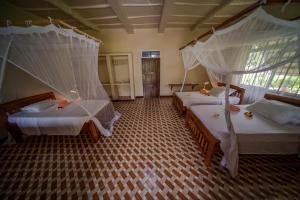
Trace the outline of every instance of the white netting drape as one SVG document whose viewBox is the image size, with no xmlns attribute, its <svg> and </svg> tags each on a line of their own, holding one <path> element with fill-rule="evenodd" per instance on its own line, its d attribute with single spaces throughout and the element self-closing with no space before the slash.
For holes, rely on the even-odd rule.
<svg viewBox="0 0 300 200">
<path fill-rule="evenodd" d="M 70 100 L 75 102 L 83 108 L 89 116 L 89 119 L 93 120 L 101 133 L 107 136 L 111 135 L 113 122 L 117 119 L 119 115 L 114 109 L 111 103 L 105 108 L 107 112 L 101 117 L 104 119 L 97 119 L 95 116 L 98 111 L 99 106 L 99 100 L 106 100 L 110 102 L 108 97 L 98 77 L 98 61 L 99 43 L 84 36 L 76 33 L 70 29 L 59 28 L 52 24 L 43 27 L 39 26 L 32 26 L 27 28 L 10 26 L 11 27 L 0 28 L 0 55 L 1 59 L 0 78 L 0 90 L 5 72 L 6 61 L 11 63 L 37 79 L 41 81 Z"/>
<path fill-rule="evenodd" d="M 262 72 L 281 67 L 295 59 L 299 59 L 300 37 L 300 26 L 299 22 L 294 22 L 282 20 L 267 14 L 261 7 L 247 17 L 232 26 L 216 32 L 205 42 L 198 42 L 193 46 L 189 46 L 181 50 L 185 69 L 187 70 L 193 68 L 197 63 L 200 64 L 209 70 L 222 75 L 226 76 L 226 84 L 227 82 L 225 113 L 230 139 L 227 147 L 221 147 L 224 153 L 222 164 L 226 166 L 233 176 L 237 175 L 238 167 L 238 151 L 236 135 L 230 119 L 229 104 L 228 99 L 229 85 L 236 74 L 245 74 Z M 252 49 L 265 50 L 251 59 L 252 62 L 248 62 L 250 53 L 254 51 Z"/>
</svg>

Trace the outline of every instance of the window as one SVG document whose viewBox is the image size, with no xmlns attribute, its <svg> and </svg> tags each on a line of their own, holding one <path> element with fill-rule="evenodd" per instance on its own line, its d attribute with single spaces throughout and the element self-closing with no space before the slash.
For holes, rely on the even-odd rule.
<svg viewBox="0 0 300 200">
<path fill-rule="evenodd" d="M 160 51 L 143 51 L 142 53 L 142 57 L 145 58 L 159 58 L 160 56 Z"/>
<path fill-rule="evenodd" d="M 276 69 L 264 72 L 257 73 L 251 74 L 244 74 L 241 80 L 241 84 L 264 88 L 268 89 L 270 91 L 278 93 L 280 92 L 283 93 L 296 95 L 300 95 L 300 78 L 299 74 L 300 62 L 299 58 L 291 61 Z M 270 65 L 274 62 L 278 62 L 278 59 L 284 60 L 295 55 L 297 47 L 297 38 L 290 38 L 282 39 L 278 41 L 273 41 L 256 45 L 252 47 L 248 58 L 246 64 L 246 69 L 253 69 L 262 64 Z M 284 45 L 288 46 L 284 50 L 284 52 L 279 52 L 279 45 Z M 281 55 L 280 58 L 275 57 L 274 55 Z M 293 44 L 291 45 L 286 45 L 287 44 Z"/>
</svg>

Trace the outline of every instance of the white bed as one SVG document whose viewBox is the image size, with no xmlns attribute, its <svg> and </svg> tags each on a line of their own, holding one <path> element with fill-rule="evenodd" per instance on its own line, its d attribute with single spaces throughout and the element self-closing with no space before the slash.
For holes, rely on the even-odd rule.
<svg viewBox="0 0 300 200">
<path fill-rule="evenodd" d="M 8 122 L 12 124 L 17 124 L 18 126 L 25 135 L 78 135 L 85 122 L 87 122 L 90 118 L 87 113 L 82 107 L 77 104 L 73 102 L 62 109 L 54 108 L 47 109 L 41 112 L 25 112 L 21 111 L 8 116 Z M 100 119 L 102 115 L 102 112 L 106 112 L 105 108 L 110 102 L 107 100 L 97 100 L 92 102 L 93 104 L 92 108 L 96 118 Z M 87 102 L 81 101 L 82 105 Z M 90 106 L 91 101 L 89 101 Z"/>
<path fill-rule="evenodd" d="M 196 91 L 192 92 L 176 92 L 175 94 L 182 102 L 185 107 L 189 108 L 194 105 L 220 105 L 225 104 L 225 99 L 224 97 L 208 96 L 202 94 L 199 92 Z M 235 96 L 230 96 L 229 99 L 230 103 L 233 104 L 239 104 L 240 100 L 240 98 Z"/>
<path fill-rule="evenodd" d="M 298 154 L 300 151 L 300 125 L 286 125 L 278 124 L 255 113 L 252 119 L 246 118 L 245 114 L 247 105 L 239 105 L 241 111 L 236 113 L 232 112 L 231 117 L 234 128 L 237 135 L 239 152 L 241 154 Z M 213 136 L 221 141 L 220 147 L 225 146 L 226 141 L 229 139 L 229 135 L 224 115 L 224 106 L 216 105 L 207 105 L 205 106 L 191 106 L 191 110 L 201 121 L 213 135 Z M 214 114 L 219 114 L 219 117 L 214 117 Z"/>
</svg>

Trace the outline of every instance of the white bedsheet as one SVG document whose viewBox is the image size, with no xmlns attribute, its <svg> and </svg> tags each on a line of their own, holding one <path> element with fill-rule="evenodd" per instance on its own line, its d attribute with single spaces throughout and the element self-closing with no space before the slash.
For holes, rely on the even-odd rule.
<svg viewBox="0 0 300 200">
<path fill-rule="evenodd" d="M 199 92 L 176 92 L 175 95 L 181 99 L 183 103 L 183 105 L 187 107 L 188 109 L 190 106 L 197 105 L 218 105 L 225 104 L 225 97 L 208 96 L 204 95 Z M 230 96 L 229 98 L 230 104 L 238 104 L 240 100 L 240 98 L 234 96 Z"/>
<path fill-rule="evenodd" d="M 259 115 L 255 114 L 252 119 L 248 119 L 244 114 L 247 105 L 239 105 L 240 108 L 240 112 L 232 112 L 231 117 L 234 128 L 237 135 L 239 154 L 296 154 L 300 152 L 300 125 L 286 125 L 278 124 Z M 229 151 L 229 143 L 230 135 L 228 132 L 224 114 L 224 106 L 218 105 L 207 105 L 205 106 L 191 106 L 192 112 L 197 116 L 216 138 L 222 141 L 220 145 L 223 152 Z M 214 117 L 214 114 L 219 114 L 219 117 Z M 223 157 L 223 161 L 230 159 Z"/>
<path fill-rule="evenodd" d="M 29 112 L 19 112 L 9 116 L 8 118 L 8 122 L 17 124 L 23 133 L 27 135 L 78 135 L 84 123 L 90 118 L 86 112 L 82 107 L 75 103 L 72 103 L 62 109 L 49 109 L 42 112 L 31 113 Z M 110 103 L 106 100 L 93 100 L 93 108 L 93 113 L 97 113 L 107 105 Z M 79 101 L 83 104 L 87 103 L 84 101 Z M 98 107 L 94 107 L 96 105 Z"/>
<path fill-rule="evenodd" d="M 239 105 L 240 109 L 240 112 L 232 112 L 231 117 L 234 128 L 237 135 L 240 153 L 249 154 L 257 153 L 260 154 L 269 154 L 267 153 L 276 154 L 295 153 L 299 152 L 300 144 L 300 125 L 286 125 L 278 124 L 261 116 L 257 114 L 254 114 L 253 118 L 249 119 L 244 116 L 244 112 L 248 111 L 246 109 L 247 105 Z M 208 105 L 204 106 L 191 106 L 191 109 L 196 116 L 201 120 L 214 136 L 222 142 L 226 142 L 225 137 L 229 135 L 225 119 L 224 112 L 224 107 L 220 105 Z M 259 142 L 260 143 L 271 144 L 281 143 L 282 148 L 270 149 L 266 146 L 260 146 Z M 287 149 L 283 148 L 285 142 L 292 144 L 292 143 L 297 144 L 297 149 L 294 145 Z M 245 147 L 242 145 L 246 143 L 250 144 L 254 145 Z M 219 114 L 219 117 L 217 118 L 212 115 Z"/>
<path fill-rule="evenodd" d="M 241 109 L 240 112 L 232 113 L 231 118 L 237 137 L 239 153 L 242 154 L 300 154 L 300 125 L 286 125 L 278 124 L 254 113 L 253 119 L 248 119 L 244 114 L 247 105 L 238 105 Z M 191 111 L 197 116 L 216 138 L 221 141 L 220 146 L 223 152 L 225 152 L 221 164 L 225 167 L 227 161 L 234 158 L 227 157 L 230 147 L 230 135 L 228 132 L 224 114 L 224 106 L 220 105 L 208 105 L 204 106 L 191 106 Z M 214 117 L 214 114 L 219 114 L 219 117 Z M 229 169 L 230 171 L 234 169 Z"/>
</svg>

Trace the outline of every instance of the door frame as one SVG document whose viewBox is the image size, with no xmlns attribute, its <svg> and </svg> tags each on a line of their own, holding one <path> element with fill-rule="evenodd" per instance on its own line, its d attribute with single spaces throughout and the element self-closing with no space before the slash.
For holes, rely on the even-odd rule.
<svg viewBox="0 0 300 200">
<path fill-rule="evenodd" d="M 144 92 L 144 87 L 143 72 L 143 59 L 159 59 L 159 63 L 158 76 L 158 93 L 157 97 L 148 97 L 151 98 L 155 98 L 160 97 L 160 76 L 161 72 L 160 74 L 161 68 L 160 70 L 161 66 L 161 57 L 141 57 L 141 64 L 142 84 L 143 92 L 143 96 L 145 99 Z M 151 51 L 150 49 L 149 51 Z"/>
</svg>

